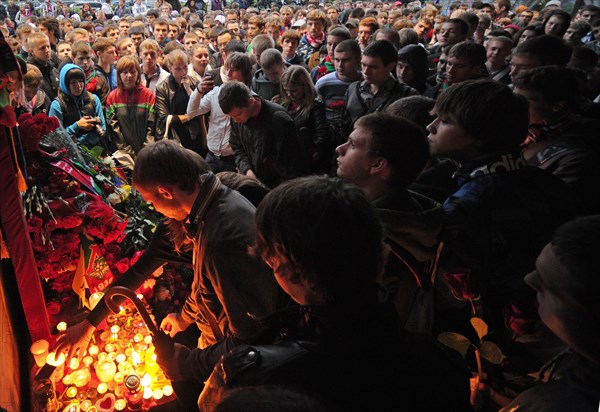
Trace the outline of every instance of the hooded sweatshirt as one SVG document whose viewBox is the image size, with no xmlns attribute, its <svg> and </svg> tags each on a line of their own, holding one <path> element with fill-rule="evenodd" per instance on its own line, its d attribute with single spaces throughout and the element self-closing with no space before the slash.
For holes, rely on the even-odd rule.
<svg viewBox="0 0 600 412">
<path fill-rule="evenodd" d="M 101 130 L 105 131 L 107 126 L 100 100 L 98 97 L 90 93 L 84 88 L 83 93 L 79 96 L 74 96 L 69 89 L 66 78 L 69 71 L 74 70 L 80 71 L 84 79 L 86 77 L 82 69 L 74 64 L 66 64 L 60 71 L 59 96 L 52 103 L 50 107 L 49 116 L 54 116 L 58 118 L 62 126 L 67 132 L 71 136 L 78 142 L 84 144 L 93 146 L 101 144 L 101 136 L 97 133 L 95 129 L 88 131 L 84 130 L 78 126 L 77 121 L 84 116 L 99 118 Z"/>
<path fill-rule="evenodd" d="M 426 88 L 426 81 L 428 72 L 427 59 L 427 53 L 423 46 L 411 44 L 401 48 L 398 52 L 398 59 L 410 65 L 413 70 L 414 76 L 413 80 L 407 84 L 416 89 L 419 93 L 423 93 Z"/>
</svg>

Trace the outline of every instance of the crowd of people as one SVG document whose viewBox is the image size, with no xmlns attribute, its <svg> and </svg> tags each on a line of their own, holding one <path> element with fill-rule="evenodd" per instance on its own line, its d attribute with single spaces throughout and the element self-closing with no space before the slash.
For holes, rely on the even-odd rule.
<svg viewBox="0 0 600 412">
<path fill-rule="evenodd" d="M 545 410 L 596 410 L 600 400 L 600 312 L 592 260 L 600 231 L 599 155 L 600 97 L 600 7 L 584 5 L 570 15 L 554 0 L 534 9 L 504 1 L 451 3 L 447 11 L 430 2 L 335 1 L 331 3 L 265 4 L 158 0 L 150 9 L 143 0 L 95 9 L 45 2 L 38 16 L 29 2 L 19 6 L 9 0 L 1 30 L 22 67 L 25 99 L 17 111 L 54 115 L 75 142 L 88 147 L 99 146 L 129 172 L 134 187 L 165 216 L 145 253 L 115 284 L 135 289 L 166 261 L 193 264 L 196 279 L 182 313 L 167 315 L 161 326 L 168 336 L 156 337 L 158 361 L 173 381 L 189 383 L 180 393 L 193 391 L 191 405 L 180 395 L 178 407 L 205 410 L 275 410 L 283 404 L 302 410 Z M 92 334 L 109 310 L 101 301 L 87 317 L 60 337 L 58 349 L 81 358 Z M 444 331 L 463 335 L 470 344 L 462 355 L 435 340 Z M 171 340 L 194 323 L 202 333 L 196 349 Z M 480 357 L 486 342 L 493 342 L 496 356 Z M 487 325 L 484 333 L 476 326 L 481 318 Z"/>
</svg>

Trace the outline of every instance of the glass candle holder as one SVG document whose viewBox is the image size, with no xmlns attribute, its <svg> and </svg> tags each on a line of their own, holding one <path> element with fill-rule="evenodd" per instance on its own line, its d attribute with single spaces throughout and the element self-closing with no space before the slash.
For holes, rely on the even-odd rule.
<svg viewBox="0 0 600 412">
<path fill-rule="evenodd" d="M 101 382 L 108 382 L 112 381 L 117 370 L 117 366 L 111 359 L 106 359 L 102 361 L 98 361 L 95 367 L 96 374 Z"/>
<path fill-rule="evenodd" d="M 38 367 L 43 367 L 46 363 L 46 358 L 48 354 L 49 342 L 43 339 L 41 339 L 36 341 L 31 345 L 30 350 L 34 358 L 35 362 Z"/>
</svg>

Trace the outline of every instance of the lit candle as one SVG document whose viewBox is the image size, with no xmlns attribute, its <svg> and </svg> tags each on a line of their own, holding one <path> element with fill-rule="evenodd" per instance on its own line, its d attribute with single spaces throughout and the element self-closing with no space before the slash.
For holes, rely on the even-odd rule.
<svg viewBox="0 0 600 412">
<path fill-rule="evenodd" d="M 163 394 L 168 397 L 169 395 L 170 397 L 173 393 L 173 389 L 171 385 L 168 384 L 163 387 Z"/>
<path fill-rule="evenodd" d="M 64 408 L 66 409 L 63 409 L 63 412 L 78 412 L 81 410 L 78 402 L 73 402 L 75 403 L 71 403 Z"/>
<path fill-rule="evenodd" d="M 67 386 L 71 384 L 72 382 L 71 376 L 72 375 L 68 374 L 64 376 L 62 380 L 62 383 Z"/>
<path fill-rule="evenodd" d="M 104 349 L 106 350 L 104 351 L 111 353 L 109 352 L 114 352 L 116 348 L 114 347 L 116 346 L 111 343 L 107 344 L 106 344 Z"/>
<path fill-rule="evenodd" d="M 31 345 L 30 350 L 33 356 L 38 367 L 44 367 L 48 353 L 49 344 L 47 340 L 42 339 L 38 340 Z"/>
<path fill-rule="evenodd" d="M 113 361 L 108 359 L 103 361 L 98 361 L 95 367 L 96 374 L 101 382 L 108 382 L 112 381 L 115 374 L 117 370 L 117 367 Z"/>
<path fill-rule="evenodd" d="M 122 353 L 116 356 L 116 360 L 118 364 L 119 364 L 126 361 L 126 355 Z"/>
<path fill-rule="evenodd" d="M 151 388 L 147 387 L 145 387 L 144 390 L 143 398 L 146 399 L 150 399 L 152 396 L 153 392 Z"/>
<path fill-rule="evenodd" d="M 93 402 L 88 399 L 87 399 L 83 401 L 80 406 L 81 410 L 84 412 L 88 411 L 88 409 L 92 406 Z"/>
<path fill-rule="evenodd" d="M 148 345 L 150 345 L 152 342 L 152 337 L 149 335 L 148 335 L 144 337 L 144 342 Z"/>
<path fill-rule="evenodd" d="M 80 364 L 78 358 L 71 358 L 69 365 L 69 366 L 71 370 L 75 370 L 79 368 Z"/>
<path fill-rule="evenodd" d="M 156 400 L 160 400 L 163 396 L 163 390 L 159 388 L 156 389 L 152 391 L 152 397 Z"/>
<path fill-rule="evenodd" d="M 89 370 L 86 368 L 75 371 L 72 375 L 71 380 L 72 382 L 75 386 L 80 388 L 85 386 L 89 383 L 91 379 L 91 375 Z"/>
<path fill-rule="evenodd" d="M 76 397 L 78 391 L 76 387 L 72 386 L 71 386 L 67 389 L 66 394 L 66 395 L 68 398 L 72 398 Z"/>
<path fill-rule="evenodd" d="M 63 365 L 65 361 L 65 356 L 62 352 L 56 359 L 56 355 L 55 352 L 52 352 L 47 355 L 46 359 L 46 363 L 57 367 Z"/>
<path fill-rule="evenodd" d="M 132 368 L 131 364 L 127 361 L 123 362 L 118 364 L 118 368 L 119 372 L 126 376 L 126 375 L 130 374 L 133 368 Z"/>
<path fill-rule="evenodd" d="M 114 381 L 117 383 L 122 383 L 124 380 L 124 375 L 120 372 L 116 372 L 114 376 Z"/>
<path fill-rule="evenodd" d="M 97 304 L 102 298 L 104 294 L 101 292 L 96 292 L 90 296 L 89 301 L 90 308 L 93 310 Z"/>
<path fill-rule="evenodd" d="M 117 325 L 112 325 L 110 329 L 112 335 L 112 339 L 114 340 L 118 340 L 119 336 L 118 334 L 119 334 L 120 327 Z"/>
<path fill-rule="evenodd" d="M 61 322 L 59 322 L 56 327 L 59 332 L 63 332 L 66 331 L 67 327 L 67 323 L 63 321 Z"/>
<path fill-rule="evenodd" d="M 126 406 L 127 405 L 125 400 L 123 399 L 118 399 L 115 403 L 115 410 L 120 411 L 121 411 L 125 410 Z"/>
<path fill-rule="evenodd" d="M 93 362 L 93 358 L 90 356 L 85 356 L 82 360 L 85 366 L 85 367 L 89 367 Z"/>
<path fill-rule="evenodd" d="M 108 389 L 108 385 L 106 383 L 102 382 L 97 386 L 97 390 L 99 394 L 104 394 L 106 393 Z"/>
<path fill-rule="evenodd" d="M 88 351 L 89 355 L 94 356 L 98 355 L 99 351 L 99 350 L 98 346 L 94 345 L 93 345 L 89 347 Z"/>
<path fill-rule="evenodd" d="M 106 361 L 104 360 L 108 359 L 108 354 L 105 352 L 100 352 L 97 357 L 98 361 Z"/>
<path fill-rule="evenodd" d="M 137 333 L 134 337 L 133 339 L 135 343 L 137 343 L 141 342 L 144 338 L 144 337 L 141 333 Z"/>
<path fill-rule="evenodd" d="M 150 387 L 152 380 L 151 376 L 147 373 L 142 377 L 140 384 L 145 387 Z"/>
</svg>

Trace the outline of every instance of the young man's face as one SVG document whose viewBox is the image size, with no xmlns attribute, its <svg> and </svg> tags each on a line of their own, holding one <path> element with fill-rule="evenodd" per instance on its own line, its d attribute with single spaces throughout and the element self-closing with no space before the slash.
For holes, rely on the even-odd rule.
<svg viewBox="0 0 600 412">
<path fill-rule="evenodd" d="M 364 47 L 368 45 L 371 39 L 373 32 L 370 26 L 359 25 L 358 32 L 358 43 L 362 46 Z"/>
<path fill-rule="evenodd" d="M 230 41 L 232 40 L 232 36 L 228 33 L 225 33 L 217 37 L 217 50 L 222 53 L 224 52 L 225 48 Z"/>
<path fill-rule="evenodd" d="M 128 34 L 128 30 L 129 32 L 130 25 L 128 21 L 120 21 L 119 24 L 119 32 L 120 36 L 124 36 L 125 38 Z"/>
<path fill-rule="evenodd" d="M 532 13 L 528 11 L 525 11 L 521 13 L 519 17 L 523 20 L 525 26 L 529 25 L 533 17 L 533 13 Z"/>
<path fill-rule="evenodd" d="M 580 42 L 580 41 L 584 34 L 577 30 L 570 26 L 566 31 L 564 35 L 563 34 L 563 39 L 568 42 L 576 43 Z"/>
<path fill-rule="evenodd" d="M 67 43 L 66 44 L 62 44 L 58 46 L 57 50 L 57 54 L 59 58 L 60 61 L 63 61 L 69 57 L 70 57 L 71 53 L 71 45 Z"/>
<path fill-rule="evenodd" d="M 411 65 L 406 62 L 402 61 L 398 61 L 396 67 L 396 73 L 399 80 L 404 83 L 408 83 L 414 80 L 414 71 Z"/>
<path fill-rule="evenodd" d="M 337 176 L 353 184 L 359 185 L 371 176 L 371 168 L 374 159 L 369 153 L 371 137 L 370 132 L 362 127 L 356 127 L 345 143 L 336 148 L 337 158 Z"/>
<path fill-rule="evenodd" d="M 510 76 L 513 80 L 517 74 L 524 70 L 526 70 L 540 66 L 539 62 L 536 58 L 529 55 L 513 55 L 511 59 L 511 65 Z"/>
<path fill-rule="evenodd" d="M 133 56 L 137 55 L 136 47 L 133 42 L 133 41 L 129 39 L 122 41 L 121 46 L 119 53 L 120 57 L 129 56 Z"/>
<path fill-rule="evenodd" d="M 140 33 L 132 33 L 130 36 L 130 37 L 135 48 L 137 49 L 144 40 L 144 35 Z"/>
<path fill-rule="evenodd" d="M 275 41 L 276 41 L 279 39 L 281 31 L 275 26 L 268 26 L 266 30 L 268 35 Z"/>
<path fill-rule="evenodd" d="M 238 22 L 228 22 L 226 26 L 227 30 L 229 30 L 231 31 L 238 36 L 240 35 L 240 31 L 239 24 Z"/>
<path fill-rule="evenodd" d="M 317 19 L 309 19 L 311 20 L 307 20 L 307 33 L 314 37 L 318 37 L 319 36 L 323 33 L 324 29 L 324 25 L 322 21 Z"/>
<path fill-rule="evenodd" d="M 85 83 L 83 79 L 73 79 L 68 83 L 69 90 L 73 96 L 80 96 L 83 92 L 85 87 Z"/>
<path fill-rule="evenodd" d="M 28 102 L 32 100 L 36 95 L 39 89 L 40 84 L 38 82 L 37 86 L 36 84 L 24 84 L 24 91 L 25 97 Z"/>
<path fill-rule="evenodd" d="M 153 31 L 155 39 L 159 44 L 163 44 L 166 40 L 169 28 L 169 25 L 158 24 L 156 26 L 155 24 Z"/>
<path fill-rule="evenodd" d="M 119 35 L 119 30 L 115 28 L 116 29 L 109 29 L 107 32 L 106 37 L 114 43 L 116 43 L 118 39 Z"/>
<path fill-rule="evenodd" d="M 388 22 L 388 16 L 386 15 L 382 15 L 377 17 L 377 21 L 380 27 L 384 27 Z"/>
<path fill-rule="evenodd" d="M 43 62 L 47 62 L 50 61 L 51 55 L 51 50 L 49 40 L 43 40 L 39 41 L 35 44 L 33 48 L 28 51 L 33 55 L 33 57 Z"/>
<path fill-rule="evenodd" d="M 88 72 L 92 69 L 93 65 L 93 60 L 91 54 L 87 53 L 81 53 L 81 52 L 76 55 L 72 57 L 73 63 L 80 67 L 83 71 L 87 73 Z"/>
<path fill-rule="evenodd" d="M 349 52 L 342 52 L 334 51 L 334 65 L 338 76 L 340 80 L 344 81 L 348 81 L 356 79 L 360 64 L 360 56 L 356 56 Z"/>
<path fill-rule="evenodd" d="M 250 118 L 251 112 L 249 105 L 248 107 L 244 107 L 242 108 L 238 107 L 234 107 L 230 112 L 226 114 L 232 118 L 234 122 L 241 124 L 243 124 L 247 122 Z"/>
<path fill-rule="evenodd" d="M 198 42 L 197 38 L 193 37 L 188 37 L 184 38 L 184 47 L 185 51 L 190 51 Z"/>
<path fill-rule="evenodd" d="M 502 65 L 507 59 L 511 52 L 511 48 L 510 44 L 492 39 L 487 42 L 486 49 L 486 58 L 493 66 L 498 65 Z"/>
<path fill-rule="evenodd" d="M 336 8 L 331 8 L 327 10 L 327 15 L 329 18 L 333 23 L 337 23 L 338 22 L 339 14 Z"/>
<path fill-rule="evenodd" d="M 596 18 L 600 17 L 600 13 L 596 11 L 591 10 L 587 10 L 582 12 L 578 16 L 577 20 L 587 21 L 590 25 Z"/>
<path fill-rule="evenodd" d="M 63 32 L 66 33 L 72 30 L 73 30 L 73 23 L 70 21 L 65 21 L 62 27 Z"/>
<path fill-rule="evenodd" d="M 179 221 L 183 221 L 187 218 L 189 213 L 179 200 L 173 195 L 165 196 L 158 187 L 150 190 L 139 186 L 136 188 L 145 200 L 152 203 L 157 211 L 167 217 Z"/>
<path fill-rule="evenodd" d="M 439 38 L 439 44 L 442 46 L 453 45 L 465 39 L 465 36 L 461 33 L 459 24 L 453 23 L 444 23 L 441 28 L 438 38 Z"/>
<path fill-rule="evenodd" d="M 105 64 L 111 65 L 114 64 L 116 56 L 116 48 L 113 46 L 109 46 L 102 52 L 98 51 L 98 60 Z"/>
<path fill-rule="evenodd" d="M 460 58 L 453 56 L 449 56 L 448 58 L 446 70 L 447 75 L 447 79 L 450 84 L 455 84 L 463 82 L 474 78 L 481 73 L 481 65 L 472 65 L 468 59 L 464 57 Z"/>
<path fill-rule="evenodd" d="M 281 78 L 285 70 L 285 64 L 280 64 L 282 65 L 275 64 L 267 70 L 268 69 L 263 69 L 264 71 L 265 77 L 270 81 L 275 84 L 279 84 L 281 80 Z"/>
<path fill-rule="evenodd" d="M 141 55 L 144 68 L 153 70 L 156 69 L 157 59 L 158 61 L 158 56 L 157 52 L 151 49 L 146 49 L 141 51 Z"/>
<path fill-rule="evenodd" d="M 428 138 L 430 145 L 430 152 L 432 156 L 445 156 L 458 161 L 464 160 L 473 150 L 474 144 L 474 140 L 466 134 L 463 128 L 458 125 L 456 121 L 452 116 L 445 114 L 437 114 L 436 119 L 426 127 L 429 133 Z"/>
<path fill-rule="evenodd" d="M 149 26 L 152 27 L 152 25 L 156 19 L 157 18 L 153 15 L 147 15 L 147 21 Z"/>
<path fill-rule="evenodd" d="M 563 19 L 555 15 L 555 16 L 550 17 L 545 26 L 544 29 L 545 34 L 552 35 L 558 35 L 563 31 L 565 27 L 565 23 Z"/>
<path fill-rule="evenodd" d="M 282 42 L 283 53 L 287 56 L 293 56 L 295 53 L 298 46 L 298 42 L 295 40 L 288 38 L 284 38 Z"/>
<path fill-rule="evenodd" d="M 419 37 L 420 38 L 424 36 L 430 29 L 429 25 L 424 21 L 420 20 L 421 21 L 418 21 L 414 28 L 415 31 Z"/>
<path fill-rule="evenodd" d="M 396 62 L 393 62 L 387 65 L 384 65 L 381 58 L 377 57 L 363 55 L 361 61 L 361 65 L 364 79 L 367 83 L 378 86 L 382 85 L 385 81 L 389 79 L 391 71 L 395 68 Z"/>
<path fill-rule="evenodd" d="M 170 41 L 174 41 L 178 38 L 179 32 L 179 27 L 176 25 L 169 25 L 168 38 L 169 36 Z"/>
<path fill-rule="evenodd" d="M 248 25 L 247 34 L 248 40 L 252 40 L 255 36 L 262 33 L 264 31 L 257 26 L 257 25 L 249 23 Z"/>
</svg>

